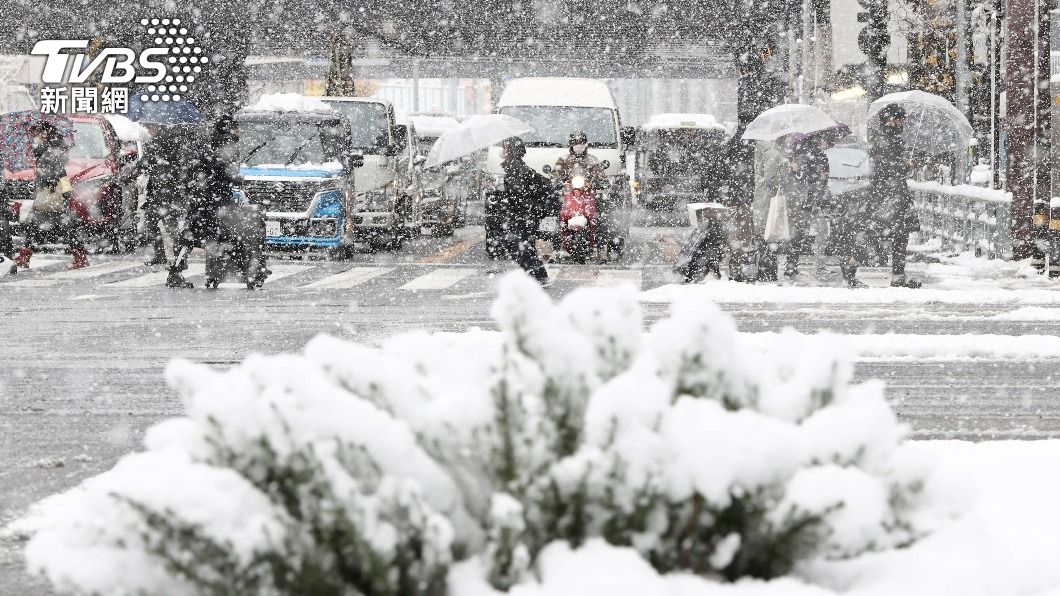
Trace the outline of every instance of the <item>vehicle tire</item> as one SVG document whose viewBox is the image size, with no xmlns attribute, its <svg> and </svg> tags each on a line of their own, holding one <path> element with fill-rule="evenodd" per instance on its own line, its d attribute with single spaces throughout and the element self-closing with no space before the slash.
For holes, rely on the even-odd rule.
<svg viewBox="0 0 1060 596">
<path fill-rule="evenodd" d="M 343 261 L 351 259 L 355 253 L 355 247 L 351 245 L 345 245 L 337 247 L 331 248 L 326 251 L 325 259 L 332 261 Z"/>
<path fill-rule="evenodd" d="M 210 289 L 214 289 L 218 288 L 219 284 L 219 280 L 215 278 L 208 278 L 205 282 L 204 287 Z"/>
<path fill-rule="evenodd" d="M 400 227 L 394 227 L 373 236 L 370 243 L 373 251 L 385 250 L 388 251 L 401 250 L 405 237 L 405 231 Z"/>
</svg>

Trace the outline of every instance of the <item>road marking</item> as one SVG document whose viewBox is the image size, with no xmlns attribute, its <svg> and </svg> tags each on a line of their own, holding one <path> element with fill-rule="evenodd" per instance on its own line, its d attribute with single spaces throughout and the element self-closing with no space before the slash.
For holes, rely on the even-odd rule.
<svg viewBox="0 0 1060 596">
<path fill-rule="evenodd" d="M 385 267 L 355 267 L 349 270 L 329 276 L 301 287 L 308 288 L 351 288 L 366 282 L 381 275 L 391 272 L 395 268 Z"/>
<path fill-rule="evenodd" d="M 168 269 L 164 271 L 154 272 L 129 279 L 108 284 L 108 287 L 141 288 L 162 285 L 166 282 L 169 274 Z M 187 270 L 182 273 L 186 277 L 204 274 L 204 263 L 190 263 Z"/>
<path fill-rule="evenodd" d="M 444 268 L 434 270 L 429 273 L 422 275 L 411 280 L 400 287 L 403 290 L 437 290 L 446 289 L 454 285 L 467 277 L 477 272 L 473 269 L 455 268 Z"/>
<path fill-rule="evenodd" d="M 82 269 L 62 271 L 48 275 L 46 279 L 39 279 L 15 281 L 9 285 L 34 286 L 48 286 L 55 285 L 63 281 L 70 280 L 88 279 L 142 266 L 139 262 L 133 262 L 112 261 L 96 265 L 92 265 Z"/>
<path fill-rule="evenodd" d="M 416 261 L 416 264 L 438 264 L 447 262 L 459 255 L 469 250 L 474 246 L 485 240 L 485 232 L 479 232 L 464 240 L 451 245 L 431 255 L 425 257 Z"/>
<path fill-rule="evenodd" d="M 280 279 L 306 271 L 315 267 L 316 266 L 296 265 L 273 265 L 268 268 L 273 272 L 264 280 L 266 284 L 273 282 Z"/>
<path fill-rule="evenodd" d="M 596 281 L 594 285 L 604 287 L 611 287 L 626 284 L 631 284 L 639 290 L 642 286 L 642 276 L 640 270 L 636 270 L 624 269 L 620 270 L 612 269 L 599 270 Z"/>
</svg>

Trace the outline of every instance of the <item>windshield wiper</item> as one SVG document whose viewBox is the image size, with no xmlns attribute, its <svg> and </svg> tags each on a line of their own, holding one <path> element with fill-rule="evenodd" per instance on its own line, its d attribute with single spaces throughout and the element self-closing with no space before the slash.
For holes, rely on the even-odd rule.
<svg viewBox="0 0 1060 596">
<path fill-rule="evenodd" d="M 316 135 L 312 135 L 305 139 L 292 153 L 284 165 L 290 165 L 301 150 L 311 141 L 316 138 Z"/>
<path fill-rule="evenodd" d="M 246 164 L 251 156 L 270 142 L 276 139 L 272 137 L 262 142 L 253 148 L 245 155 L 240 159 L 240 164 Z"/>
</svg>

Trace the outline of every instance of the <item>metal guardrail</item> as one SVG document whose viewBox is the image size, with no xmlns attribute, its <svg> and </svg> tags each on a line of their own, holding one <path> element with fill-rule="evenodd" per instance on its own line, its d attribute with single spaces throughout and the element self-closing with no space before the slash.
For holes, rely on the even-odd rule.
<svg viewBox="0 0 1060 596">
<path fill-rule="evenodd" d="M 1012 256 L 1011 215 L 1011 194 L 1003 191 L 968 185 L 949 186 L 937 183 L 908 180 L 908 187 L 912 191 L 920 222 L 920 231 L 923 238 L 939 240 L 942 250 L 958 252 L 973 251 L 976 256 L 1010 260 Z"/>
</svg>

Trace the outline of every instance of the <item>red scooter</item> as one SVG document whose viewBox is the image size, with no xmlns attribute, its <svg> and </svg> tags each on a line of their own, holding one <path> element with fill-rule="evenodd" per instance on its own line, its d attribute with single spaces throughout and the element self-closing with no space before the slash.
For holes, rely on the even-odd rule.
<svg viewBox="0 0 1060 596">
<path fill-rule="evenodd" d="M 591 180 L 586 171 L 581 166 L 575 166 L 570 172 L 569 179 L 565 180 L 559 217 L 559 225 L 563 249 L 575 263 L 583 264 L 587 262 L 596 240 L 597 216 L 597 206 Z"/>
</svg>

